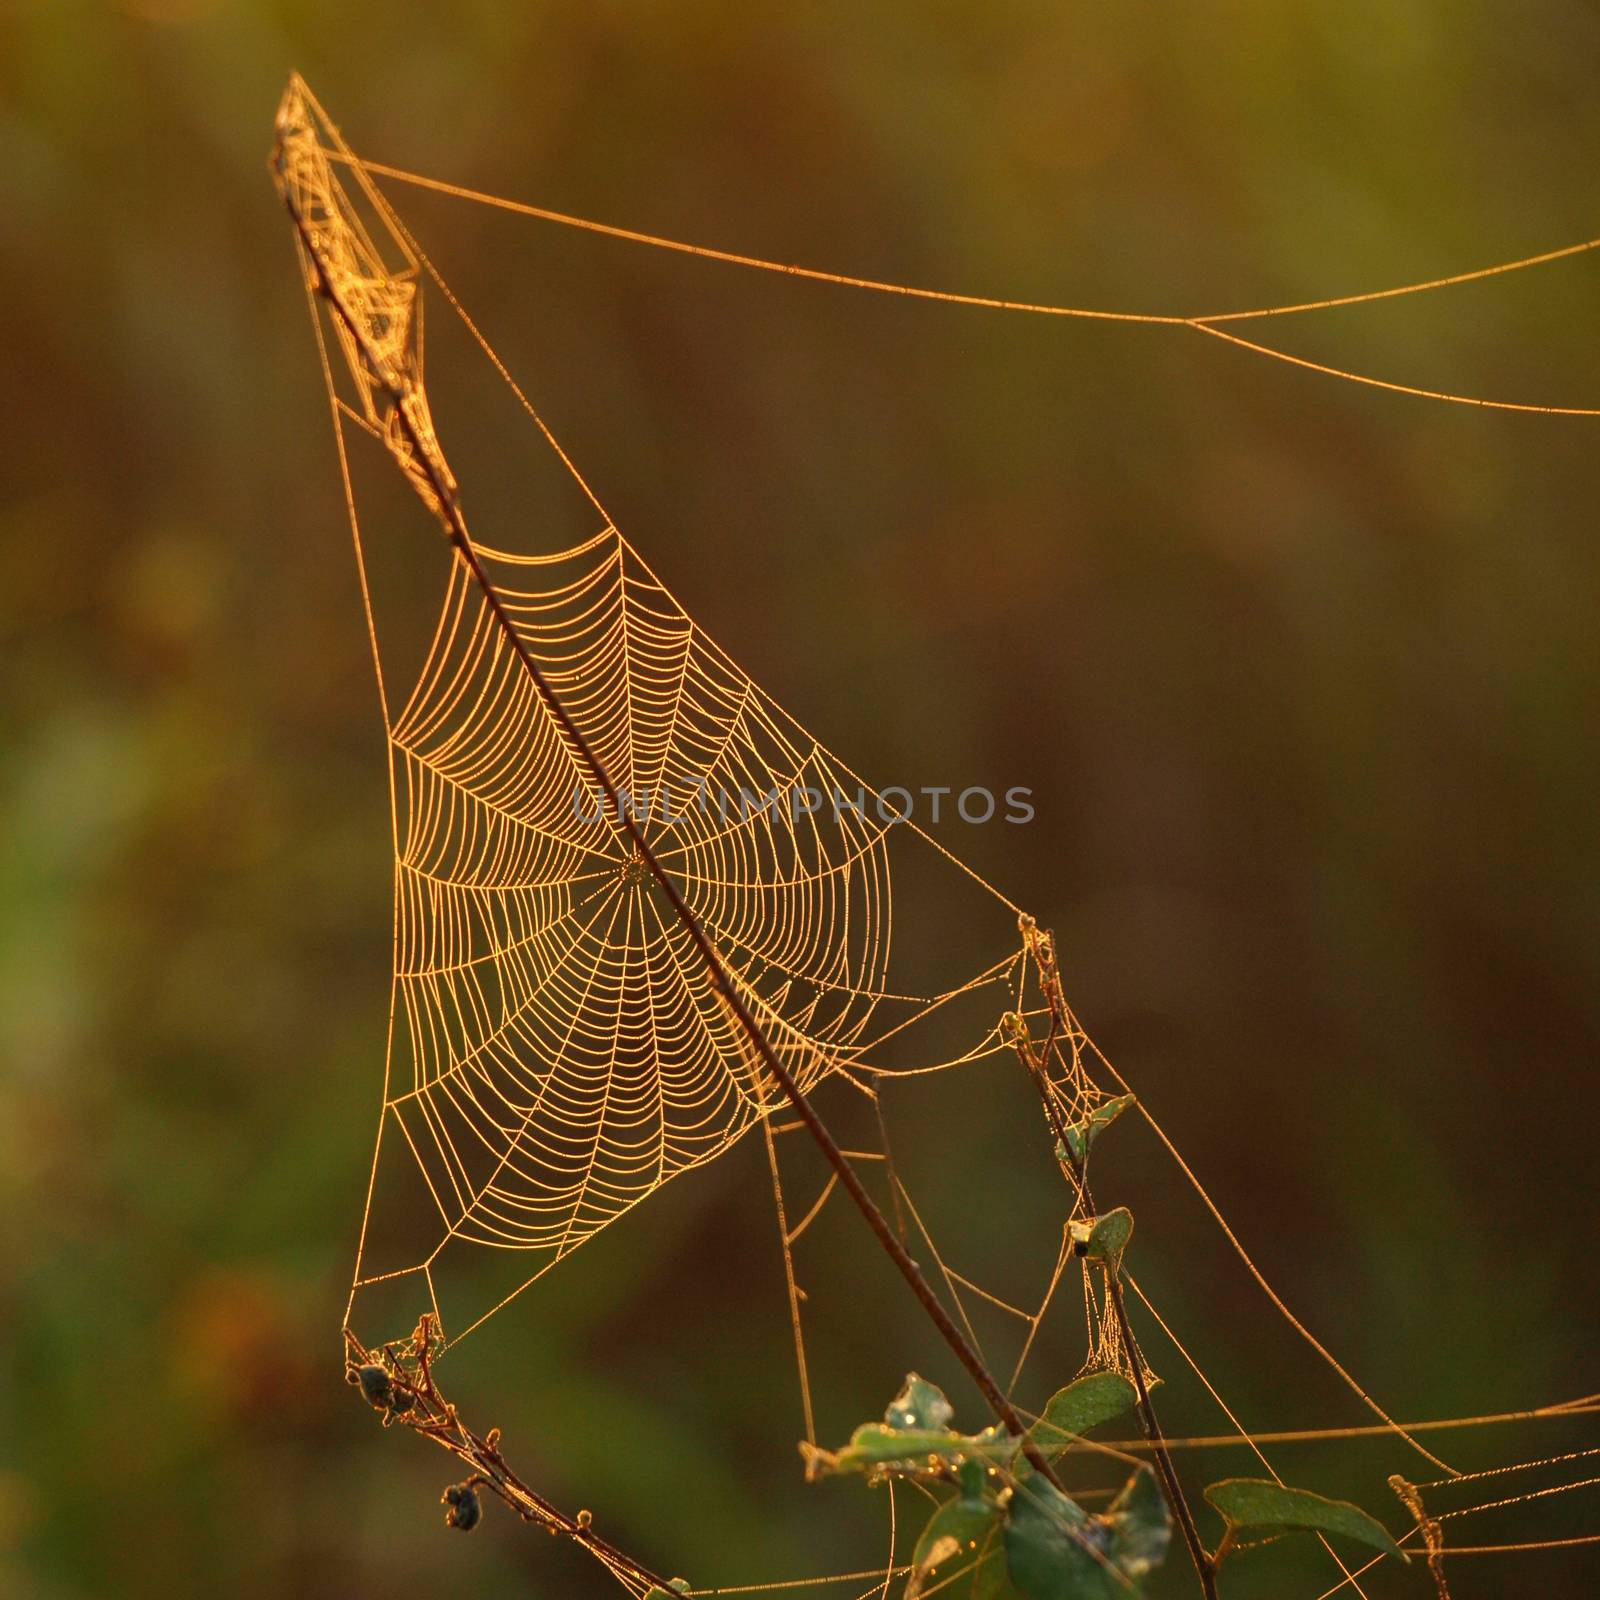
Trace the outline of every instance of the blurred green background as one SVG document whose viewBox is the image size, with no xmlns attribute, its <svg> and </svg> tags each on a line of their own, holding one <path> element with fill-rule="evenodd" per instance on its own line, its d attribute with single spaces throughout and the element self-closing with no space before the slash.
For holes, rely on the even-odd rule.
<svg viewBox="0 0 1600 1600">
<path fill-rule="evenodd" d="M 324 402 L 286 225 L 263 166 L 278 92 L 298 67 L 361 152 L 497 193 L 779 260 L 1020 298 L 1192 313 L 1370 289 L 1554 247 L 1592 233 L 1600 15 L 1571 0 L 1345 0 L 768 7 L 709 0 L 454 4 L 12 0 L 0 22 L 0 325 L 8 393 L 0 565 L 0 1373 L 0 1588 L 19 1597 L 604 1595 L 599 1569 L 493 1512 L 470 1541 L 445 1531 L 434 1503 L 450 1464 L 402 1434 L 383 1435 L 339 1381 L 337 1336 L 381 1082 L 390 856 L 381 740 Z M 636 544 L 716 638 L 852 764 L 883 782 L 1032 785 L 1037 822 L 944 836 L 1057 930 L 1071 997 L 1304 1319 L 1399 1416 L 1447 1416 L 1537 1405 L 1596 1389 L 1594 1078 L 1599 1017 L 1596 423 L 1443 407 L 1334 382 L 1170 330 L 1029 320 L 867 296 L 679 258 L 390 189 Z M 538 1486 L 668 1571 L 732 1585 L 871 1566 L 884 1552 L 883 1501 L 850 1484 L 804 1488 L 780 1266 L 757 1141 L 604 1234 L 487 1328 L 454 1378 L 461 1400 Z M 1596 260 L 1583 257 L 1492 282 L 1269 326 L 1295 352 L 1416 384 L 1550 403 L 1600 404 Z M 1129 1134 L 1118 1172 L 1140 1216 L 1140 1277 L 1252 1428 L 1358 1424 L 1366 1414 L 1296 1346 L 1151 1149 Z M 1060 1203 L 1017 1086 L 969 1079 L 893 1099 L 896 1146 L 968 1272 L 1034 1294 L 1053 1257 Z M 855 1223 L 839 1211 L 816 1237 L 814 1370 L 823 1438 L 840 1440 L 918 1365 L 979 1412 Z M 1592 1595 L 1600 1564 L 1584 1549 L 1457 1561 L 1456 1595 Z M 1384 1444 L 1280 1451 L 1285 1475 L 1355 1495 L 1399 1526 L 1383 1475 L 1438 1472 Z M 1452 1526 L 1456 1544 L 1596 1532 L 1592 1489 Z M 1447 1458 L 1472 1468 L 1592 1446 L 1595 1429 L 1546 1423 L 1448 1437 Z M 1316 1595 L 1338 1575 L 1314 1548 L 1227 1575 L 1227 1594 Z M 442 576 L 442 550 L 407 523 L 381 545 L 421 596 Z M 1080 1358 L 1068 1323 L 1036 1354 L 1022 1398 L 1036 1405 Z M 1175 1428 L 1219 1426 L 1152 1333 Z M 526 434 L 463 436 L 481 483 Z M 967 972 L 994 954 L 951 927 L 952 964 Z M 1426 1594 L 1415 1571 L 1370 1592 Z M 1176 1557 L 1157 1593 L 1192 1591 Z"/>
</svg>

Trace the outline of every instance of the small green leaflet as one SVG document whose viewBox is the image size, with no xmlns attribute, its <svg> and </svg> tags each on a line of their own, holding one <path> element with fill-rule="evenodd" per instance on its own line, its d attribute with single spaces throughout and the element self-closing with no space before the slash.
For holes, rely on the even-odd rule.
<svg viewBox="0 0 1600 1600">
<path fill-rule="evenodd" d="M 1371 1515 L 1349 1502 L 1326 1498 L 1306 1490 L 1287 1488 L 1269 1480 L 1227 1479 L 1207 1487 L 1205 1497 L 1227 1522 L 1225 1543 L 1236 1547 L 1286 1533 L 1305 1531 L 1342 1535 L 1406 1560 L 1406 1555 L 1388 1531 Z"/>
<path fill-rule="evenodd" d="M 804 1443 L 801 1447 L 809 1478 L 856 1472 L 875 1478 L 890 1475 L 944 1474 L 969 1462 L 1008 1467 L 1020 1447 L 1020 1439 L 995 1426 L 971 1437 L 952 1430 L 953 1407 L 937 1387 L 913 1373 L 885 1413 L 885 1422 L 864 1424 L 856 1429 L 847 1445 L 835 1453 Z"/>
<path fill-rule="evenodd" d="M 1095 1427 L 1131 1410 L 1138 1399 L 1135 1387 L 1129 1379 L 1117 1373 L 1104 1371 L 1084 1375 L 1060 1390 L 1049 1400 L 1039 1421 L 1031 1431 L 1040 1448 L 1048 1454 L 1059 1453 Z"/>
<path fill-rule="evenodd" d="M 1067 1126 L 1064 1131 L 1066 1143 L 1076 1163 L 1081 1167 L 1086 1161 L 1091 1147 L 1100 1134 L 1127 1109 L 1135 1103 L 1135 1095 L 1125 1094 L 1105 1102 L 1083 1118 Z"/>
<path fill-rule="evenodd" d="M 934 1591 L 944 1600 L 1019 1600 L 1009 1580 L 1003 1540 L 1003 1515 L 997 1503 L 987 1496 L 969 1497 L 966 1493 L 940 1507 L 926 1526 L 914 1550 L 911 1573 L 905 1591 L 905 1600 L 916 1600 Z"/>
<path fill-rule="evenodd" d="M 1112 1273 L 1120 1272 L 1121 1258 L 1133 1231 L 1134 1220 L 1131 1212 L 1123 1206 L 1096 1217 L 1073 1220 L 1068 1224 L 1068 1234 L 1076 1255 L 1101 1260 Z"/>
<path fill-rule="evenodd" d="M 891 1429 L 937 1431 L 949 1430 L 955 1410 L 942 1390 L 913 1371 L 908 1374 L 902 1389 L 886 1410 L 884 1424 Z"/>
</svg>

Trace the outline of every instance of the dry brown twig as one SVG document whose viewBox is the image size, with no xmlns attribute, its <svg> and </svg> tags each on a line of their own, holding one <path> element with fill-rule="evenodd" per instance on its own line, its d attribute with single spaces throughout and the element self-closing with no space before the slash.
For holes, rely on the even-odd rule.
<svg viewBox="0 0 1600 1600">
<path fill-rule="evenodd" d="M 481 1435 L 468 1425 L 440 1389 L 432 1367 L 439 1336 L 432 1313 L 424 1313 L 409 1341 L 368 1349 L 353 1333 L 346 1329 L 346 1377 L 383 1416 L 384 1427 L 399 1423 L 451 1454 L 469 1470 L 467 1478 L 445 1490 L 446 1523 L 467 1532 L 477 1523 L 478 1490 L 489 1490 L 525 1523 L 543 1527 L 551 1536 L 568 1538 L 591 1554 L 636 1597 L 655 1589 L 669 1591 L 682 1584 L 661 1576 L 596 1532 L 587 1509 L 569 1516 L 526 1483 L 508 1464 L 500 1448 L 500 1431 L 494 1428 Z"/>
</svg>

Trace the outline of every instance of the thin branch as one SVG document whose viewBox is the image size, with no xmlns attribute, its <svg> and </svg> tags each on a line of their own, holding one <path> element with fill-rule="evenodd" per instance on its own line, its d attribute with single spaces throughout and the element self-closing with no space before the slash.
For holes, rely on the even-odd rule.
<svg viewBox="0 0 1600 1600">
<path fill-rule="evenodd" d="M 1051 934 L 1038 929 L 1031 918 L 1024 918 L 1021 925 L 1027 947 L 1034 962 L 1051 1018 L 1043 1052 L 1036 1055 L 1023 1023 L 1018 1028 L 1012 1042 L 1039 1095 L 1048 1126 L 1053 1136 L 1059 1161 L 1066 1165 L 1088 1214 L 1093 1217 L 1095 1210 L 1085 1162 L 1074 1151 L 1048 1077 L 1049 1050 L 1059 1050 L 1060 1037 L 1071 1033 L 1071 1023 L 1055 962 Z M 1142 1359 L 1127 1316 L 1119 1263 L 1106 1263 L 1105 1282 L 1123 1353 L 1131 1372 L 1141 1423 L 1152 1449 L 1164 1496 L 1179 1525 L 1206 1600 L 1216 1600 L 1216 1570 L 1219 1557 L 1206 1551 L 1173 1462 L 1152 1401 Z"/>
<path fill-rule="evenodd" d="M 673 1592 L 669 1581 L 595 1532 L 587 1512 L 572 1516 L 560 1510 L 518 1476 L 501 1454 L 499 1429 L 481 1435 L 467 1425 L 436 1385 L 431 1360 L 437 1332 L 431 1312 L 423 1315 L 408 1346 L 368 1350 L 348 1328 L 345 1333 L 347 1378 L 360 1386 L 370 1402 L 384 1413 L 384 1426 L 399 1422 L 451 1454 L 470 1470 L 466 1481 L 449 1492 L 490 1490 L 523 1521 L 582 1546 L 632 1592 L 643 1596 L 654 1590 Z"/>
</svg>

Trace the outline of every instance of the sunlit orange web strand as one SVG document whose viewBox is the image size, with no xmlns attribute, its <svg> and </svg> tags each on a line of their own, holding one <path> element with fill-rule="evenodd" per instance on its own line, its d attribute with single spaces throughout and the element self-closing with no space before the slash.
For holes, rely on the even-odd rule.
<svg viewBox="0 0 1600 1600">
<path fill-rule="evenodd" d="M 904 1240 L 915 1236 L 972 1346 L 981 1350 L 978 1310 L 1007 1317 L 1020 1336 L 1019 1374 L 1062 1285 L 1080 1277 L 1087 1366 L 1146 1376 L 1147 1357 L 1122 1344 L 1107 1295 L 1062 1243 L 1038 1301 L 994 1293 L 937 1242 L 891 1154 L 881 1098 L 896 1081 L 959 1068 L 1012 1071 L 1019 1037 L 1038 1047 L 1046 1112 L 1075 1124 L 1128 1087 L 1065 1007 L 1048 938 L 1005 896 L 829 751 L 705 634 L 621 532 L 494 349 L 372 181 L 378 173 L 564 224 L 731 264 L 957 305 L 1188 328 L 1305 369 L 1424 398 L 1573 416 L 1595 411 L 1472 400 L 1312 363 L 1215 326 L 1444 288 L 1589 251 L 1597 242 L 1373 294 L 1201 318 L 1110 312 L 956 295 L 782 265 L 551 213 L 354 159 L 299 79 L 281 113 L 280 179 L 297 226 L 380 692 L 390 765 L 395 912 L 391 1030 L 378 1134 L 345 1330 L 354 1343 L 357 1311 L 395 1331 L 426 1311 L 450 1347 L 579 1246 L 676 1176 L 711 1162 L 760 1122 L 767 1151 L 808 1441 L 814 1431 L 805 1350 L 801 1248 L 838 1189 L 838 1174 L 791 1209 L 784 1195 L 782 1102 L 662 892 L 679 893 L 782 1065 L 805 1090 L 831 1078 L 871 1100 L 883 1149 L 846 1153 L 882 1174 Z M 426 397 L 422 313 L 424 282 L 434 285 L 583 493 L 586 535 L 568 547 L 532 556 L 468 536 Z M 458 547 L 422 666 L 393 684 L 373 602 L 352 473 L 353 451 L 387 455 Z M 1278 1296 L 1143 1102 L 1137 1110 L 1286 1323 L 1380 1420 L 1379 1426 L 1250 1432 L 1130 1275 L 1125 1282 L 1235 1433 L 1167 1441 L 1171 1448 L 1249 1448 L 1276 1477 L 1263 1445 L 1389 1436 L 1437 1462 L 1413 1433 L 1587 1415 L 1599 1396 L 1518 1413 L 1397 1425 Z M 666 881 L 653 881 L 626 826 L 599 801 L 585 747 L 643 811 L 635 820 Z M 883 1570 L 694 1592 L 738 1593 L 870 1579 L 880 1598 L 899 1573 L 894 1530 Z M 910 878 L 941 914 L 928 951 L 928 930 L 893 920 L 894 889 Z M 1575 1452 L 1463 1476 L 1439 1461 L 1446 1487 L 1577 1459 Z M 650 1581 L 601 1542 L 590 1545 L 632 1594 Z M 957 928 L 988 964 L 951 971 L 948 933 Z M 1446 1549 L 1445 1555 L 1556 1547 L 1560 1540 Z M 1491 1501 L 1507 1506 L 1583 1487 L 1586 1479 Z M 523 669 L 531 663 L 552 689 L 565 724 Z M 462 1431 L 451 1436 L 475 1463 L 484 1446 Z M 576 1538 L 583 1528 L 551 1511 L 547 1525 Z M 1363 1590 L 1341 1561 L 1336 1591 Z M 1438 1511 L 1429 1527 L 1489 1505 Z M 475 1270 L 488 1258 L 507 1267 L 497 1280 Z M 1110 1458 L 1151 1445 L 1092 1446 Z M 1086 1179 L 1071 1214 L 1083 1221 Z"/>
<path fill-rule="evenodd" d="M 1201 332 L 1225 341 L 1239 348 L 1320 374 L 1402 395 L 1491 410 L 1561 416 L 1584 417 L 1600 416 L 1600 408 L 1544 405 L 1493 400 L 1399 383 L 1314 361 L 1238 336 L 1204 321 L 1196 320 L 1188 325 Z"/>
<path fill-rule="evenodd" d="M 368 173 L 535 219 L 710 260 L 831 284 L 964 306 L 1054 316 L 1165 325 L 1183 325 L 1266 318 L 1350 306 L 1456 286 L 1549 263 L 1600 248 L 1600 239 L 1591 239 L 1546 252 L 1451 275 L 1382 289 L 1290 304 L 1213 313 L 1143 313 L 1025 301 L 933 289 L 789 264 L 617 226 L 506 198 L 361 157 L 352 160 Z"/>
<path fill-rule="evenodd" d="M 626 228 L 494 195 L 378 162 L 352 156 L 346 158 L 366 172 L 496 209 L 563 226 L 712 261 L 838 286 L 965 307 L 1054 317 L 1188 328 L 1217 335 L 1255 354 L 1328 376 L 1404 395 L 1491 410 L 1577 417 L 1600 416 L 1600 407 L 1546 405 L 1472 396 L 1392 381 L 1299 357 L 1271 346 L 1222 333 L 1215 324 L 1286 316 L 1360 305 L 1467 284 L 1547 264 L 1596 250 L 1600 239 L 1592 239 L 1486 267 L 1377 290 L 1282 305 L 1204 314 L 1146 313 L 1028 301 L 941 290 L 790 264 Z"/>
</svg>

